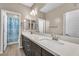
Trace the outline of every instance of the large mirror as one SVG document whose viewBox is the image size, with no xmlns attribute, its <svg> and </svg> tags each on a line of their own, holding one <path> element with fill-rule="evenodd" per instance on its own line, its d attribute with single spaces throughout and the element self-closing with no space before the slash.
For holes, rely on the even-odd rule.
<svg viewBox="0 0 79 59">
<path fill-rule="evenodd" d="M 73 10 L 75 11 L 71 11 L 64 14 L 64 35 L 65 35 L 73 37 L 78 37 L 79 39 L 79 10 Z"/>
<path fill-rule="evenodd" d="M 25 31 L 29 30 L 27 31 L 29 31 L 41 33 L 43 34 L 44 33 L 49 33 L 49 21 L 46 20 L 41 18 L 37 18 L 37 20 L 30 20 L 28 19 L 24 20 L 23 24 L 24 30 Z"/>
<path fill-rule="evenodd" d="M 34 20 L 26 19 L 25 23 L 24 21 L 25 26 L 24 24 L 25 30 L 29 30 L 35 32 L 47 34 L 51 34 L 65 36 L 79 38 L 79 10 L 75 9 L 77 10 L 71 10 L 73 9 L 67 10 L 65 9 L 61 11 L 59 7 L 58 6 L 58 11 L 57 9 L 53 11 L 52 9 L 51 13 L 47 12 L 49 13 L 42 14 L 46 17 L 44 18 L 40 17 L 42 18 L 38 17 L 38 15 L 41 13 L 37 13 L 36 17 L 37 15 L 36 19 Z M 74 8 L 76 5 L 75 3 L 75 5 L 73 4 L 72 4 Z M 59 4 L 62 5 L 64 4 Z M 69 9 L 68 7 L 67 9 Z"/>
<path fill-rule="evenodd" d="M 56 35 L 60 37 L 61 37 L 62 40 L 67 40 L 67 41 L 79 43 L 79 10 L 78 9 L 79 7 L 77 7 L 77 4 L 60 4 L 60 9 L 58 6 L 57 9 L 46 12 L 44 14 L 43 10 L 40 12 L 43 12 L 43 13 L 39 13 L 39 11 L 36 16 L 37 16 L 35 20 L 31 20 L 25 19 L 28 20 L 24 23 L 25 25 L 24 24 L 25 30 L 29 30 L 35 33 L 35 32 L 38 33 L 46 34 L 50 35 L 53 34 L 51 35 Z M 54 4 L 49 4 L 50 6 Z M 72 8 L 69 8 L 71 7 L 72 5 Z M 38 17 L 41 16 L 43 17 Z M 68 7 L 69 5 L 70 7 Z M 44 12 L 45 10 L 46 10 L 45 8 Z"/>
<path fill-rule="evenodd" d="M 37 18 L 37 20 L 31 20 L 27 19 L 24 23 L 25 30 L 30 30 L 35 31 L 40 33 L 53 34 L 51 33 L 59 35 L 64 35 L 74 37 L 79 37 L 79 10 L 73 10 L 75 11 L 70 11 L 63 14 L 63 21 L 62 28 L 58 28 L 60 27 L 62 21 L 58 18 L 56 18 L 52 21 L 43 19 L 41 18 Z M 60 25 L 58 25 L 59 23 Z M 62 33 L 61 31 L 62 29 Z"/>
</svg>

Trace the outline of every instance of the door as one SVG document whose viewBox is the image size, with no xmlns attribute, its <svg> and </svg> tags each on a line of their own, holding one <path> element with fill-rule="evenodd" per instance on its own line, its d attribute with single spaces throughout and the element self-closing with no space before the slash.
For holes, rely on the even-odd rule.
<svg viewBox="0 0 79 59">
<path fill-rule="evenodd" d="M 1 32 L 1 38 L 2 36 L 1 43 L 1 51 L 5 51 L 7 46 L 7 18 L 5 10 L 1 10 L 1 29 L 2 27 Z"/>
<path fill-rule="evenodd" d="M 4 34 L 4 38 L 3 36 L 4 40 L 4 52 L 6 50 L 7 46 L 7 17 L 5 13 L 4 19 L 3 23 L 4 22 L 3 26 L 5 27 L 3 27 L 4 29 L 3 28 Z"/>
<path fill-rule="evenodd" d="M 49 33 L 49 24 L 50 24 L 48 20 L 46 20 L 45 23 L 45 29 L 46 33 Z"/>
<path fill-rule="evenodd" d="M 5 10 L 1 10 L 1 49 L 0 49 L 3 54 L 3 51 L 5 51 L 9 42 L 14 42 L 17 41 L 19 44 L 20 45 L 20 14 L 19 13 L 11 12 Z M 8 40 L 8 39 L 11 39 L 11 40 Z M 8 14 L 10 14 L 10 16 Z M 11 15 L 13 15 L 11 16 Z M 11 19 L 13 19 L 11 20 Z M 9 16 L 9 17 L 8 17 Z M 9 22 L 10 21 L 10 22 Z M 10 24 L 11 24 L 11 25 Z M 10 26 L 9 26 L 10 25 Z M 11 35 L 10 34 L 11 34 Z M 19 39 L 19 40 L 18 40 Z"/>
<path fill-rule="evenodd" d="M 4 23 L 7 23 L 6 19 L 6 15 L 5 10 L 2 10 L 1 8 L 1 44 L 0 42 L 1 45 L 0 50 L 2 51 L 0 51 L 2 54 L 4 50 L 5 52 L 7 45 L 7 27 L 6 29 L 7 25 Z"/>
<path fill-rule="evenodd" d="M 75 11 L 71 11 L 64 14 L 64 34 L 70 36 L 74 37 L 78 37 L 79 39 L 79 10 L 73 10 Z"/>
<path fill-rule="evenodd" d="M 39 30 L 40 33 L 45 33 L 45 20 L 38 18 L 38 22 Z"/>
<path fill-rule="evenodd" d="M 17 43 L 18 43 L 19 35 L 19 17 L 16 15 L 8 14 L 7 17 L 7 42 L 12 44 Z"/>
</svg>

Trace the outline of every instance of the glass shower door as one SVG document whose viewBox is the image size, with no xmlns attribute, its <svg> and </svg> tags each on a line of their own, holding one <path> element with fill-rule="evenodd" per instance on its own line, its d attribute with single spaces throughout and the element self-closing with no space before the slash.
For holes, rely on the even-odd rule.
<svg viewBox="0 0 79 59">
<path fill-rule="evenodd" d="M 7 18 L 7 39 L 8 43 L 14 42 L 18 42 L 19 34 L 19 17 L 15 15 L 8 15 Z"/>
</svg>

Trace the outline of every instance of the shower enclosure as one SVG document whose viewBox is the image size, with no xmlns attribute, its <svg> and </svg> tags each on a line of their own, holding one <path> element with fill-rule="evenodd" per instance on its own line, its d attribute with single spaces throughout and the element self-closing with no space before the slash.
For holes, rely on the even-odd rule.
<svg viewBox="0 0 79 59">
<path fill-rule="evenodd" d="M 1 36 L 2 34 L 1 39 L 2 43 L 1 44 L 1 51 L 5 51 L 7 47 L 7 45 L 18 43 L 19 43 L 19 47 L 20 45 L 20 38 L 21 28 L 20 24 L 21 26 L 20 15 L 19 13 L 18 13 L 5 10 L 1 10 L 1 24 L 2 22 L 1 27 L 2 25 L 1 29 L 2 27 L 1 32 Z"/>
<path fill-rule="evenodd" d="M 19 17 L 17 16 L 8 14 L 7 17 L 7 43 L 17 42 L 19 37 L 18 38 L 19 34 Z"/>
</svg>

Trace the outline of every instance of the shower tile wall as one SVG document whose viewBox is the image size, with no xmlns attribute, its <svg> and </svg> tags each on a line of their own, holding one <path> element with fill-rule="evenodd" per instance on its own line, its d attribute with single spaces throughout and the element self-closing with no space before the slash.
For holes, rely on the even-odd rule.
<svg viewBox="0 0 79 59">
<path fill-rule="evenodd" d="M 16 16 L 8 15 L 7 20 L 8 18 L 7 25 L 8 23 L 7 28 L 8 36 L 7 34 L 8 42 L 8 43 L 13 42 L 17 42 L 18 41 L 19 31 L 19 20 L 18 16 Z"/>
</svg>

